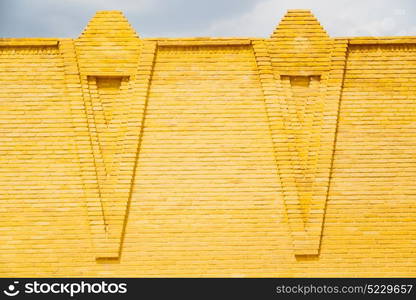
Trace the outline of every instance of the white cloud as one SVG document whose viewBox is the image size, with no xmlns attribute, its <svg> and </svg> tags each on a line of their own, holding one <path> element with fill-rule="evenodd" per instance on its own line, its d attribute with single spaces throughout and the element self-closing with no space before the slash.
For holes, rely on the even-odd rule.
<svg viewBox="0 0 416 300">
<path fill-rule="evenodd" d="M 267 32 L 268 33 L 272 32 L 278 19 L 284 11 L 276 1 L 265 1 L 257 4 L 252 11 L 243 14 L 234 18 L 221 20 L 214 20 L 207 30 L 207 35 L 231 35 L 254 36 L 263 35 Z"/>
<path fill-rule="evenodd" d="M 87 7 L 98 8 L 101 10 L 120 10 L 131 13 L 148 12 L 154 9 L 157 9 L 158 5 L 161 5 L 160 0 L 69 0 L 70 4 L 75 7 L 82 7 L 86 8 Z M 52 2 L 56 2 L 56 0 L 47 0 Z"/>
<path fill-rule="evenodd" d="M 277 0 L 264 0 L 260 2 L 250 11 L 231 19 L 213 20 L 207 29 L 205 34 L 210 35 L 220 35 L 259 36 L 264 37 L 269 36 L 284 14 L 287 9 L 299 8 L 306 9 L 311 9 L 323 26 L 331 36 L 341 36 L 372 35 L 377 36 L 392 35 L 415 34 L 414 30 L 416 13 L 416 5 L 412 1 L 400 0 L 393 1 L 383 0 L 364 0 L 360 1 L 346 0 L 331 1 L 321 0 L 293 0 L 289 2 Z"/>
</svg>

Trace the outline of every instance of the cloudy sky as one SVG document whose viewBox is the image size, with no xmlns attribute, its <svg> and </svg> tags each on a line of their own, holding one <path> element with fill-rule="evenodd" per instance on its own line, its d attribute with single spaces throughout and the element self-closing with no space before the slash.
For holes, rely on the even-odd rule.
<svg viewBox="0 0 416 300">
<path fill-rule="evenodd" d="M 0 37 L 77 37 L 97 10 L 122 10 L 140 36 L 147 37 L 226 36 L 241 36 L 268 37 L 287 9 L 296 8 L 311 9 L 331 36 L 389 36 L 416 35 L 416 0 L 410 0 L 225 0 L 0 0 Z"/>
</svg>

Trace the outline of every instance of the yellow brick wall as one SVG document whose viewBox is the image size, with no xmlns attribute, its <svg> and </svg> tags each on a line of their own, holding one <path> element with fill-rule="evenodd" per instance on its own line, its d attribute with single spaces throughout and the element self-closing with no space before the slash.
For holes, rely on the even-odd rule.
<svg viewBox="0 0 416 300">
<path fill-rule="evenodd" d="M 75 148 L 70 106 L 65 97 L 65 84 L 62 68 L 62 60 L 56 47 L 30 47 L 20 46 L 15 48 L 5 47 L 0 49 L 0 97 L 1 101 L 0 118 L 0 200 L 0 250 L 0 271 L 2 275 L 14 276 L 23 271 L 43 270 L 45 274 L 55 274 L 57 267 L 56 263 L 64 256 L 70 261 L 74 255 L 73 250 L 83 246 L 80 241 L 89 241 L 88 226 L 86 220 L 80 216 L 85 216 L 85 208 L 80 196 L 84 193 Z M 74 224 L 78 224 L 86 231 L 78 231 Z"/>
<path fill-rule="evenodd" d="M 330 38 L 308 10 L 292 10 L 287 13 L 269 39 L 227 38 L 141 39 L 119 11 L 98 12 L 78 39 L 0 39 L 0 276 L 108 276 L 207 276 L 211 277 L 344 276 L 416 276 L 416 129 L 416 38 Z"/>
</svg>

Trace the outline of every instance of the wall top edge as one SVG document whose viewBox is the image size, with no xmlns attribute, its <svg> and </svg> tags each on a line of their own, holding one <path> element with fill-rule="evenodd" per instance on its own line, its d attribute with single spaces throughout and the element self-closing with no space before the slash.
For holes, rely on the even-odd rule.
<svg viewBox="0 0 416 300">
<path fill-rule="evenodd" d="M 158 38 L 144 38 L 143 41 L 157 42 L 159 46 L 201 46 L 208 45 L 206 46 L 215 45 L 248 45 L 255 41 L 267 41 L 271 39 L 267 38 L 237 37 L 197 37 L 175 38 L 167 38 L 162 37 Z M 340 37 L 332 38 L 333 41 L 347 40 L 350 45 L 368 45 L 385 44 L 383 45 L 392 44 L 416 44 L 416 36 L 398 36 L 396 37 L 393 36 L 389 37 Z M 74 41 L 74 39 L 68 38 L 0 38 L 0 47 L 27 46 L 57 46 L 60 41 Z"/>
<path fill-rule="evenodd" d="M 57 46 L 59 42 L 59 39 L 53 38 L 4 38 L 0 38 L 0 46 L 6 47 L 31 46 Z"/>
</svg>

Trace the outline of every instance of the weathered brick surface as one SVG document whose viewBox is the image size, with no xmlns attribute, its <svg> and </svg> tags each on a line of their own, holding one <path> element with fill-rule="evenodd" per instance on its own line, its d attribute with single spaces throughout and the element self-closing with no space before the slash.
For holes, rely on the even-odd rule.
<svg viewBox="0 0 416 300">
<path fill-rule="evenodd" d="M 416 276 L 416 88 L 416 38 L 330 38 L 308 10 L 293 10 L 288 12 L 269 39 L 225 38 L 141 39 L 118 11 L 98 12 L 81 36 L 75 39 L 0 39 L 0 276 L 360 276 Z"/>
</svg>

